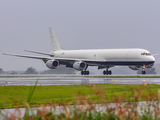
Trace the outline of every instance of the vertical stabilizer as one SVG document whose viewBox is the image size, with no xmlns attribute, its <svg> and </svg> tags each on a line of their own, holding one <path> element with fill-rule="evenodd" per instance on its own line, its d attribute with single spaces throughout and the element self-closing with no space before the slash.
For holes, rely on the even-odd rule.
<svg viewBox="0 0 160 120">
<path fill-rule="evenodd" d="M 53 27 L 49 27 L 50 37 L 51 41 L 51 45 L 52 51 L 54 51 L 61 50 L 58 42 L 55 34 L 52 28 Z"/>
</svg>

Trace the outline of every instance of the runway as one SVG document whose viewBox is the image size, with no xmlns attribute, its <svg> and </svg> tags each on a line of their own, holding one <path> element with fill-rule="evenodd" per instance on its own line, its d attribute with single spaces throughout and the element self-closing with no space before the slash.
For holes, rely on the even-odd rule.
<svg viewBox="0 0 160 120">
<path fill-rule="evenodd" d="M 37 80 L 38 80 L 38 84 L 36 85 L 69 85 L 92 84 L 142 84 L 145 79 L 146 84 L 160 84 L 160 78 L 96 78 L 81 76 L 83 77 L 78 76 L 80 77 L 72 76 L 73 77 L 65 76 L 53 76 L 47 77 L 49 76 L 44 77 L 40 76 L 41 77 L 35 77 L 29 76 L 25 78 L 0 78 L 0 86 L 5 86 L 12 85 L 16 86 L 23 85 L 34 85 Z"/>
</svg>

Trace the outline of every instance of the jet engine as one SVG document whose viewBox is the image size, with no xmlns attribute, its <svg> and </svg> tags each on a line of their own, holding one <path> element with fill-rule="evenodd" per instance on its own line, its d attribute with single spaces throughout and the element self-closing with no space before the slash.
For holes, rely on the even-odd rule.
<svg viewBox="0 0 160 120">
<path fill-rule="evenodd" d="M 135 70 L 137 70 L 141 67 L 137 66 L 129 66 L 130 69 Z"/>
<path fill-rule="evenodd" d="M 79 71 L 84 70 L 87 68 L 87 64 L 85 62 L 79 61 L 80 62 L 76 62 L 73 64 L 73 68 L 77 70 L 81 70 Z"/>
<path fill-rule="evenodd" d="M 59 61 L 55 60 L 49 60 L 46 62 L 46 66 L 51 69 L 57 69 L 55 68 L 59 65 Z"/>
</svg>

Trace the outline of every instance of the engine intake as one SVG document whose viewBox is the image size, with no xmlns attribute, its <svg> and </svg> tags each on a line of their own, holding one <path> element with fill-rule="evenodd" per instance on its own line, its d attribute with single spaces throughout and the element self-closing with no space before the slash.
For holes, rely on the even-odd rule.
<svg viewBox="0 0 160 120">
<path fill-rule="evenodd" d="M 46 66 L 51 69 L 56 69 L 57 66 L 59 66 L 59 61 L 55 60 L 49 60 L 46 62 Z"/>
<path fill-rule="evenodd" d="M 84 70 L 87 68 L 87 64 L 85 62 L 79 61 L 81 62 L 76 62 L 73 64 L 73 68 L 77 70 L 81 70 L 79 71 Z"/>
</svg>

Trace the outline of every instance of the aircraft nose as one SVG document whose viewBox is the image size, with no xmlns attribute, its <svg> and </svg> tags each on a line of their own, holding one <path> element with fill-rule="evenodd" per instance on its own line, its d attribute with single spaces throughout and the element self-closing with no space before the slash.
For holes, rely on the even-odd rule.
<svg viewBox="0 0 160 120">
<path fill-rule="evenodd" d="M 155 59 L 153 55 L 151 58 L 152 59 L 150 60 L 155 62 Z"/>
</svg>

